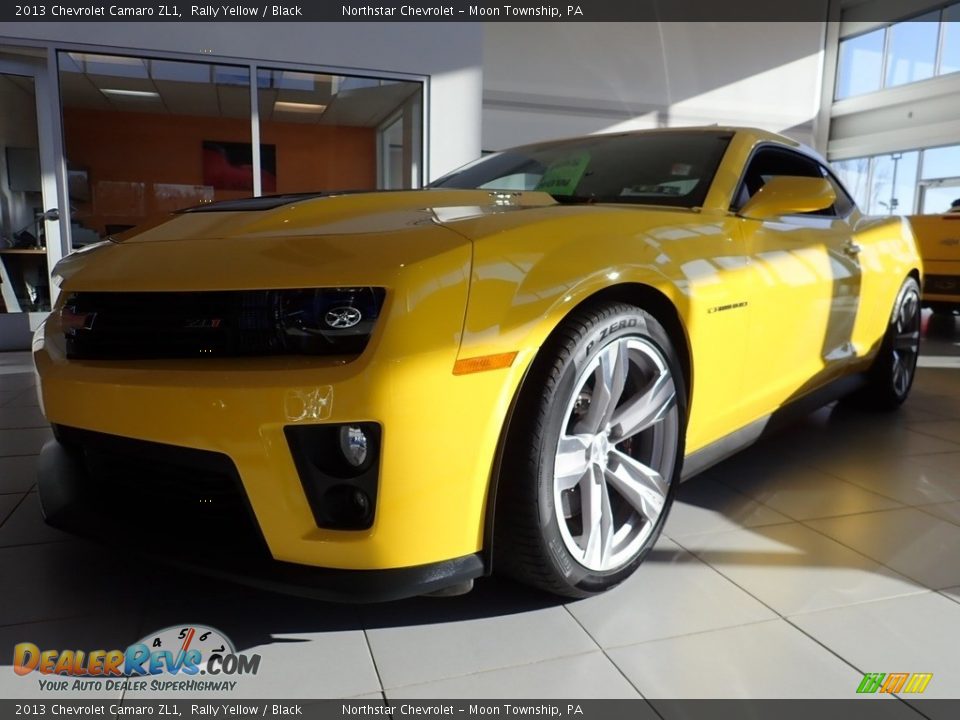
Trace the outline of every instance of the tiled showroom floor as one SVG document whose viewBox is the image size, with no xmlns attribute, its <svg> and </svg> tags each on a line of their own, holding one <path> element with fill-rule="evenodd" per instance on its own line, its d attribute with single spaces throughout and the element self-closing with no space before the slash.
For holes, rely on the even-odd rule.
<svg viewBox="0 0 960 720">
<path fill-rule="evenodd" d="M 27 640 L 48 648 L 121 648 L 153 630 L 180 623 L 203 623 L 223 630 L 243 650 L 263 655 L 261 673 L 240 685 L 238 695 L 312 698 L 565 697 L 853 697 L 863 672 L 933 672 L 925 697 L 960 697 L 960 358 L 956 357 L 960 335 L 941 334 L 927 345 L 939 356 L 923 358 L 912 397 L 898 414 L 873 415 L 838 407 L 826 408 L 682 486 L 662 540 L 633 579 L 603 597 L 564 603 L 497 579 L 482 580 L 471 594 L 456 598 L 424 598 L 377 606 L 334 605 L 254 591 L 132 561 L 53 531 L 41 522 L 34 482 L 36 454 L 50 434 L 38 410 L 26 353 L 0 356 L 0 697 L 22 697 L 39 693 L 36 682 L 9 673 L 13 643 Z M 917 716 L 904 704 L 904 716 Z"/>
</svg>

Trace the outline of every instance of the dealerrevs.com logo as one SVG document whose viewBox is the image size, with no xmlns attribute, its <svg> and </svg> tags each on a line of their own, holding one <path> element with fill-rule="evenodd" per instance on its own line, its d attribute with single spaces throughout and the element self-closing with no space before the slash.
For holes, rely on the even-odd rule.
<svg viewBox="0 0 960 720">
<path fill-rule="evenodd" d="M 42 649 L 31 641 L 15 644 L 13 670 L 19 676 L 29 676 L 37 672 L 40 689 L 54 691 L 74 690 L 177 691 L 233 691 L 238 683 L 228 677 L 258 674 L 261 655 L 237 653 L 233 644 L 222 632 L 210 627 L 199 625 L 170 626 L 147 636 L 124 649 Z M 49 676 L 67 676 L 67 680 Z"/>
</svg>

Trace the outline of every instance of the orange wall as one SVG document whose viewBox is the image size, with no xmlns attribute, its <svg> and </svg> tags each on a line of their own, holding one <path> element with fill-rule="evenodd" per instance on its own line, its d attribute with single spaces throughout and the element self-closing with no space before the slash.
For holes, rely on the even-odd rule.
<svg viewBox="0 0 960 720">
<path fill-rule="evenodd" d="M 202 141 L 250 142 L 249 119 L 239 119 L 106 111 L 66 108 L 63 113 L 67 157 L 70 165 L 88 170 L 92 198 L 90 203 L 71 202 L 77 211 L 74 217 L 87 227 L 103 232 L 105 224 L 137 224 L 158 210 L 149 189 L 153 183 L 199 185 L 203 184 Z M 370 189 L 376 187 L 376 138 L 374 128 L 271 122 L 261 122 L 261 143 L 276 145 L 277 193 L 343 189 Z M 105 181 L 141 182 L 146 184 L 145 215 L 119 214 L 116 199 L 112 210 L 98 206 L 97 183 Z M 217 190 L 214 196 L 218 200 L 251 195 L 247 192 Z"/>
</svg>

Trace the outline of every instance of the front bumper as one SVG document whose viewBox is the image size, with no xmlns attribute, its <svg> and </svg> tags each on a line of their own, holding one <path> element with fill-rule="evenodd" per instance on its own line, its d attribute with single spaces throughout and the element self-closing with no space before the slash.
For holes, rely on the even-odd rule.
<svg viewBox="0 0 960 720">
<path fill-rule="evenodd" d="M 370 352 L 351 362 L 308 357 L 122 362 L 71 362 L 64 357 L 60 333 L 50 332 L 35 345 L 34 358 L 40 378 L 44 412 L 53 425 L 222 457 L 229 463 L 248 508 L 245 528 L 198 524 L 190 535 L 196 543 L 167 548 L 166 556 L 215 574 L 255 578 L 268 585 L 284 584 L 307 569 L 309 577 L 293 584 L 317 589 L 353 586 L 380 585 L 381 580 L 360 580 L 363 571 L 388 571 L 389 584 L 407 587 L 380 592 L 379 599 L 422 593 L 481 574 L 487 494 L 501 428 L 528 357 L 519 357 L 512 368 L 461 376 L 451 374 L 456 349 L 422 344 L 421 352 L 401 358 Z M 291 426 L 375 421 L 383 428 L 377 497 L 372 526 L 364 530 L 319 529 L 308 501 L 284 429 Z M 76 452 L 55 443 L 46 451 L 41 480 L 43 504 L 51 522 L 81 534 L 95 534 L 98 522 L 139 521 L 140 533 L 115 537 L 115 543 L 137 548 L 147 532 L 163 533 L 168 521 L 149 526 L 134 508 L 107 518 L 87 507 L 74 512 L 75 488 L 90 473 L 76 466 Z M 195 546 L 206 543 L 212 534 L 243 544 L 255 534 L 262 552 L 256 562 L 216 558 L 200 560 Z M 129 473 L 129 484 L 144 482 L 140 471 Z"/>
<path fill-rule="evenodd" d="M 343 570 L 313 567 L 272 560 L 251 512 L 235 468 L 226 456 L 147 443 L 58 427 L 58 435 L 67 441 L 50 440 L 40 453 L 38 490 L 45 519 L 54 527 L 192 571 L 261 588 L 330 601 L 382 602 L 432 592 L 472 580 L 485 572 L 479 553 L 419 566 L 377 570 Z M 174 497 L 148 493 L 137 495 L 137 490 L 91 472 L 91 450 L 101 458 L 104 448 L 133 453 L 153 476 L 178 471 L 173 479 L 183 490 Z M 216 499 L 210 504 L 196 502 L 203 494 Z M 136 507 L 137 513 L 123 513 Z"/>
</svg>

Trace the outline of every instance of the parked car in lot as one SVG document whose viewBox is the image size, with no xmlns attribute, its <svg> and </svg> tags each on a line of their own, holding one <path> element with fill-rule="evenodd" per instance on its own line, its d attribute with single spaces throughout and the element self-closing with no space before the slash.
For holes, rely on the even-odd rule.
<svg viewBox="0 0 960 720">
<path fill-rule="evenodd" d="M 909 218 L 915 234 L 922 258 L 925 273 L 922 296 L 922 306 L 929 307 L 936 313 L 951 314 L 960 308 L 960 212 L 953 211 L 942 215 L 916 215 Z"/>
<path fill-rule="evenodd" d="M 893 409 L 910 391 L 918 352 L 921 263 L 909 225 L 898 218 L 865 218 L 822 159 L 787 138 L 751 129 L 707 127 L 592 136 L 506 150 L 483 158 L 418 191 L 273 196 L 205 205 L 63 259 L 56 269 L 60 300 L 33 343 L 44 409 L 56 433 L 40 458 L 40 499 L 49 524 L 235 579 L 332 598 L 384 599 L 462 589 L 494 569 L 559 595 L 581 597 L 613 587 L 635 571 L 661 532 L 679 482 L 754 441 L 789 409 L 816 405 L 853 391 L 862 402 Z"/>
</svg>

